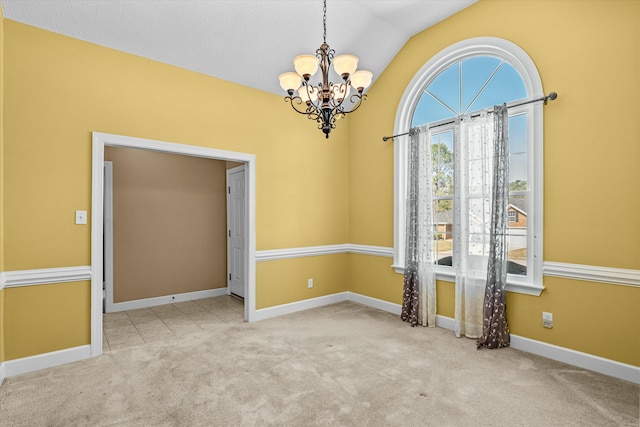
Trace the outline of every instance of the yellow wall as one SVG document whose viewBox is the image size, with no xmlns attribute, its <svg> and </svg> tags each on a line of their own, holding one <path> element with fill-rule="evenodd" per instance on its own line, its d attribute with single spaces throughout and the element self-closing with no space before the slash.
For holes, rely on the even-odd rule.
<svg viewBox="0 0 640 427">
<path fill-rule="evenodd" d="M 592 282 L 545 277 L 545 289 L 540 297 L 533 297 L 521 294 L 507 293 L 508 321 L 511 332 L 518 335 L 633 365 L 640 366 L 640 291 L 638 287 L 604 284 Z M 554 328 L 550 329 L 542 328 L 541 313 L 544 311 L 553 313 Z"/>
<path fill-rule="evenodd" d="M 441 50 L 461 40 L 483 36 L 500 37 L 516 43 L 528 53 L 538 68 L 546 92 L 557 91 L 560 97 L 545 108 L 544 173 L 544 260 L 550 261 L 640 270 L 640 121 L 640 1 L 499 1 L 483 0 L 410 39 L 373 85 L 361 113 L 351 117 L 349 132 L 349 239 L 351 243 L 393 246 L 393 142 L 381 142 L 381 136 L 391 135 L 400 99 L 409 82 L 424 64 Z M 515 334 L 639 366 L 640 288 L 545 277 L 544 283 L 547 288 L 540 297 L 508 293 L 508 314 L 511 330 Z M 376 257 L 363 257 L 350 265 L 350 290 L 395 302 L 402 283 L 401 275 L 382 274 L 385 263 Z M 453 286 L 443 282 L 438 285 L 438 313 L 453 316 Z M 541 326 L 542 310 L 554 312 L 555 327 L 548 331 Z M 580 212 L 567 221 L 567 212 Z M 380 270 L 381 274 L 373 275 L 371 270 Z M 386 296 L 391 288 L 395 295 Z"/>
<path fill-rule="evenodd" d="M 90 210 L 91 186 L 91 131 L 97 131 L 256 154 L 256 175 L 257 250 L 346 243 L 347 239 L 347 214 L 348 120 L 342 121 L 327 141 L 313 123 L 292 112 L 281 96 L 270 94 L 42 30 L 5 19 L 4 129 L 5 253 L 6 271 L 90 265 L 90 225 L 74 225 L 74 210 Z M 41 341 L 21 340 L 18 333 L 26 316 L 14 307 L 34 307 L 46 297 L 50 308 L 45 311 L 29 310 L 30 327 L 40 326 L 45 331 L 68 327 L 68 334 L 87 343 L 88 322 L 66 323 L 66 313 L 76 309 L 89 310 L 89 300 L 84 298 L 86 290 L 74 286 L 63 292 L 64 285 L 33 286 L 27 290 L 6 289 L 6 354 L 8 359 L 64 348 L 69 345 L 68 338 L 48 336 Z M 259 265 L 257 306 L 264 307 L 275 301 L 289 300 L 299 286 L 296 276 L 285 276 L 266 262 Z M 326 269 L 345 270 L 344 262 L 339 256 L 322 263 Z M 334 286 L 341 291 L 346 290 L 346 279 Z M 48 292 L 58 286 L 60 292 Z"/>
<path fill-rule="evenodd" d="M 391 267 L 392 260 L 387 257 L 372 256 L 359 254 L 349 254 L 349 291 L 398 304 L 402 304 L 403 289 L 401 276 L 397 275 Z"/>
<path fill-rule="evenodd" d="M 256 281 L 261 285 L 256 287 L 257 300 L 256 308 L 260 309 L 317 297 L 343 292 L 347 290 L 347 274 L 348 254 L 333 254 L 313 257 L 304 257 L 293 259 L 286 259 L 264 262 L 258 262 L 256 266 Z M 309 278 L 313 279 L 313 287 L 308 289 L 308 282 Z"/>
<path fill-rule="evenodd" d="M 5 337 L 5 354 L 6 360 L 10 360 L 43 353 L 90 344 L 90 281 L 69 283 L 18 287 L 5 289 L 5 308 L 6 314 Z"/>
</svg>

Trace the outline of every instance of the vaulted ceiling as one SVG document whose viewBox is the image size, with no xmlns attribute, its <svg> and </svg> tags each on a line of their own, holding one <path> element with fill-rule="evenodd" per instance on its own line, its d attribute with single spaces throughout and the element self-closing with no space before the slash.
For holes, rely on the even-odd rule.
<svg viewBox="0 0 640 427">
<path fill-rule="evenodd" d="M 281 72 L 293 70 L 292 59 L 302 53 L 314 53 L 323 41 L 322 0 L 0 0 L 5 18 L 140 56 L 181 67 L 268 92 L 283 94 L 277 78 Z M 359 69 L 369 69 L 377 77 L 410 37 L 467 7 L 478 0 L 327 0 L 327 43 L 338 53 L 352 53 L 360 58 Z"/>
</svg>

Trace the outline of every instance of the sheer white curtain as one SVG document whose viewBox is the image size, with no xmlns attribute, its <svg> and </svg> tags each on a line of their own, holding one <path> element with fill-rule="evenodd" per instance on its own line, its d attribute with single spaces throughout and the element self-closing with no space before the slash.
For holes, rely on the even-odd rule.
<svg viewBox="0 0 640 427">
<path fill-rule="evenodd" d="M 410 130 L 407 188 L 405 266 L 403 300 L 401 319 L 415 326 L 419 324 L 425 326 L 435 326 L 436 310 L 436 289 L 434 263 L 434 231 L 432 189 L 431 133 L 426 125 Z"/>
<path fill-rule="evenodd" d="M 492 232 L 492 207 L 495 198 L 491 191 L 496 176 L 504 182 L 508 181 L 508 160 L 506 148 L 497 150 L 494 145 L 494 119 L 501 120 L 500 130 L 506 128 L 507 122 L 506 107 L 496 107 L 504 110 L 504 114 L 492 114 L 483 113 L 478 117 L 464 116 L 456 126 L 454 135 L 455 175 L 455 196 L 454 203 L 457 207 L 454 214 L 454 266 L 456 274 L 455 293 L 455 334 L 459 337 L 480 338 L 483 334 L 485 296 Z M 506 246 L 502 246 L 500 268 L 505 268 L 503 281 L 497 286 L 502 289 L 502 298 L 506 284 Z M 508 187 L 506 196 L 496 202 L 498 206 L 503 206 L 501 215 L 506 216 L 506 208 L 508 201 Z M 498 143 L 505 145 L 507 141 L 506 137 Z M 504 236 L 507 230 L 497 231 Z M 500 161 L 496 162 L 496 156 L 502 156 Z"/>
</svg>

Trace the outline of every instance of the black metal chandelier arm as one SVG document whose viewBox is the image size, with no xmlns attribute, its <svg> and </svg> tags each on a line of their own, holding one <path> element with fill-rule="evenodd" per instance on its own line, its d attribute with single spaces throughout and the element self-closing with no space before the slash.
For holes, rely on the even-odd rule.
<svg viewBox="0 0 640 427">
<path fill-rule="evenodd" d="M 293 109 L 293 110 L 301 114 L 307 115 L 311 113 L 310 109 L 314 107 L 308 105 L 298 96 L 286 96 L 283 101 L 287 102 L 288 101 L 291 105 Z M 296 103 L 298 105 L 302 105 L 304 104 L 307 108 L 305 111 L 301 110 L 296 107 Z"/>
<path fill-rule="evenodd" d="M 353 94 L 349 97 L 350 101 L 354 104 L 350 111 L 343 111 L 343 114 L 349 114 L 356 111 L 362 104 L 363 101 L 367 99 L 367 95 L 365 94 L 360 94 L 357 93 Z M 356 100 L 358 101 L 354 101 L 354 98 L 358 99 Z"/>
<path fill-rule="evenodd" d="M 357 103 L 359 104 L 363 103 L 361 102 L 367 99 L 367 94 L 361 93 L 363 94 L 357 93 L 355 93 L 350 96 L 350 101 L 354 103 L 356 103 L 357 102 L 353 100 L 354 98 L 354 97 L 358 99 Z"/>
<path fill-rule="evenodd" d="M 318 122 L 320 124 L 319 128 L 321 128 L 322 122 L 322 116 L 320 115 L 316 112 L 311 112 L 313 113 L 309 113 L 307 118 L 310 120 Z"/>
</svg>

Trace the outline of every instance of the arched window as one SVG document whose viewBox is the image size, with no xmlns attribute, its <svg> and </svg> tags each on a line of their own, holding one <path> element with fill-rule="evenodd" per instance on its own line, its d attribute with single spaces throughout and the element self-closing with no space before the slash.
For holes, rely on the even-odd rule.
<svg viewBox="0 0 640 427">
<path fill-rule="evenodd" d="M 454 181 L 455 157 L 453 152 L 454 118 L 489 108 L 493 105 L 536 98 L 543 95 L 541 81 L 534 63 L 524 51 L 516 45 L 503 39 L 484 37 L 462 41 L 440 52 L 418 72 L 405 91 L 396 116 L 395 133 L 403 133 L 412 127 L 427 124 L 431 127 L 433 174 L 437 243 L 436 248 L 437 272 L 440 279 L 454 280 L 454 271 L 452 267 L 454 201 Z M 542 106 L 538 103 L 509 108 L 509 259 L 508 290 L 538 295 L 542 289 Z M 406 184 L 407 137 L 395 139 L 395 214 L 394 265 L 398 272 L 404 269 L 404 211 Z"/>
</svg>

